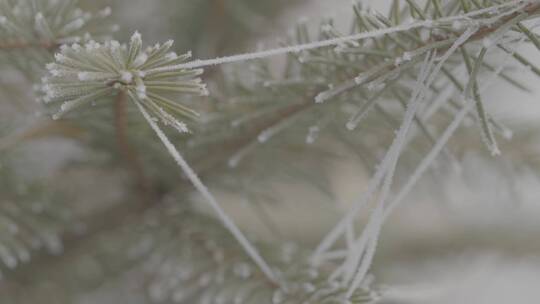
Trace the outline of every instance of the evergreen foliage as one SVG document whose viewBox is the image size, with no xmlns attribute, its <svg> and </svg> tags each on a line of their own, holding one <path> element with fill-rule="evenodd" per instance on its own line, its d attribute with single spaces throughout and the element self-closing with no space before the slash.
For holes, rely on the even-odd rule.
<svg viewBox="0 0 540 304">
<path fill-rule="evenodd" d="M 280 45 L 256 52 L 209 59 L 191 59 L 191 52 L 176 55 L 172 40 L 146 48 L 138 31 L 125 44 L 111 38 L 118 27 L 110 25 L 111 9 L 87 12 L 74 0 L 0 0 L 0 62 L 4 71 L 1 76 L 0 189 L 0 302 L 9 304 L 42 303 L 374 303 L 384 298 L 384 289 L 376 286 L 369 274 L 384 223 L 433 165 L 459 170 L 459 145 L 449 144 L 451 137 L 475 132 L 489 154 L 495 156 L 516 151 L 504 141 L 512 140 L 513 132 L 489 112 L 484 93 L 496 82 L 526 90 L 511 71 L 517 66 L 540 77 L 540 67 L 518 51 L 526 43 L 540 50 L 540 37 L 534 32 L 540 9 L 538 0 L 461 0 L 437 1 L 393 0 L 387 16 L 354 2 L 350 32 L 343 32 L 332 19 L 324 19 L 317 28 L 301 20 Z M 241 229 L 221 206 L 222 192 L 241 193 L 277 237 L 275 225 L 263 209 L 282 200 L 269 185 L 282 178 L 311 185 L 324 200 L 335 200 L 325 169 L 345 148 L 354 152 L 372 177 L 362 195 L 349 204 L 349 210 L 313 251 L 304 242 L 257 240 Z M 43 139 L 66 138 L 83 148 L 83 158 L 66 163 L 59 174 L 38 178 L 24 174 L 24 149 Z M 77 183 L 65 172 L 97 169 L 97 179 L 112 176 L 119 198 L 90 205 L 67 191 Z M 228 10 L 239 21 L 257 25 L 264 10 L 254 10 L 248 1 L 233 1 Z M 216 214 L 216 218 L 203 215 L 188 180 Z M 12 90 L 5 80 L 11 77 L 23 88 L 32 87 L 34 96 Z M 369 219 L 358 232 L 360 213 L 369 213 Z M 516 153 L 515 163 L 531 162 Z M 208 1 L 201 1 L 197 8 L 207 11 Z M 41 102 L 24 110 L 30 99 Z M 83 184 L 96 176 L 83 175 Z"/>
</svg>

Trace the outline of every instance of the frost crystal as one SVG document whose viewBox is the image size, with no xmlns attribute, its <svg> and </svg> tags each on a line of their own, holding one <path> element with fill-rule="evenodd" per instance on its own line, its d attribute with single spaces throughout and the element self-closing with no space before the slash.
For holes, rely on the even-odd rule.
<svg viewBox="0 0 540 304">
<path fill-rule="evenodd" d="M 176 119 L 173 114 L 195 119 L 199 115 L 193 110 L 170 97 L 184 94 L 206 96 L 208 92 L 205 85 L 197 76 L 203 72 L 199 69 L 195 70 L 176 67 L 190 58 L 191 54 L 177 55 L 169 50 L 172 46 L 172 41 L 143 50 L 141 35 L 136 32 L 131 38 L 129 45 L 123 45 L 116 41 L 111 41 L 101 44 L 90 39 L 84 46 L 76 44 L 62 46 L 59 53 L 55 55 L 56 62 L 47 65 L 50 76 L 43 79 L 42 91 L 46 94 L 44 98 L 45 102 L 63 102 L 59 110 L 53 117 L 57 119 L 85 104 L 93 104 L 96 100 L 116 95 L 123 92 L 143 105 L 164 124 L 171 126 L 180 132 L 188 132 L 186 124 Z M 39 14 L 36 18 L 41 18 Z"/>
<path fill-rule="evenodd" d="M 121 71 L 120 74 L 120 79 L 123 83 L 128 84 L 130 84 L 131 83 L 133 79 L 133 75 L 130 72 L 126 71 Z"/>
</svg>

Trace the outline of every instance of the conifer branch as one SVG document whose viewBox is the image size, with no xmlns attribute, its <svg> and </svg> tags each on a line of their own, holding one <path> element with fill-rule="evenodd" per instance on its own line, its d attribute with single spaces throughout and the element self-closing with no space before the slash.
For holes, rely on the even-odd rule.
<svg viewBox="0 0 540 304">
<path fill-rule="evenodd" d="M 513 5 L 522 6 L 500 20 L 495 20 L 504 22 L 523 14 L 526 16 L 534 15 L 540 11 L 540 4 L 532 4 L 522 5 L 528 1 L 518 0 L 482 9 L 480 9 L 461 15 L 433 20 L 426 20 L 424 15 L 424 21 L 419 21 L 409 24 L 386 28 L 367 32 L 309 43 L 290 46 L 274 49 L 266 50 L 261 52 L 249 53 L 207 60 L 197 60 L 179 65 L 178 68 L 191 69 L 244 61 L 260 59 L 291 53 L 297 53 L 332 46 L 336 46 L 353 41 L 359 41 L 391 34 L 403 32 L 423 28 L 443 27 L 454 22 L 467 22 L 473 17 L 484 14 L 490 11 L 509 7 Z M 473 41 L 481 39 L 495 31 L 490 21 L 485 19 L 485 23 L 474 35 L 469 38 Z M 479 24 L 483 24 L 482 19 Z M 524 12 L 519 12 L 523 9 Z"/>
<path fill-rule="evenodd" d="M 447 145 L 450 138 L 465 121 L 478 123 L 489 152 L 499 154 L 497 136 L 511 138 L 512 132 L 490 115 L 482 94 L 493 79 L 499 78 L 519 88 L 525 88 L 509 74 L 505 66 L 490 56 L 498 52 L 540 75 L 537 65 L 511 47 L 526 41 L 539 48 L 538 38 L 527 21 L 540 15 L 540 2 L 534 1 L 429 0 L 425 6 L 414 0 L 394 1 L 387 17 L 356 3 L 353 8 L 355 22 L 350 33 L 342 35 L 329 20 L 322 23 L 316 38 L 303 22 L 280 48 L 213 59 L 189 61 L 192 54 L 178 55 L 171 51 L 172 41 L 143 49 L 141 35 L 135 33 L 127 45 L 106 37 L 112 30 L 102 31 L 90 23 L 108 16 L 108 10 L 95 14 L 81 14 L 72 1 L 44 0 L 41 7 L 28 0 L 16 4 L 7 0 L 0 0 L 0 51 L 11 56 L 34 49 L 47 52 L 59 49 L 40 88 L 41 98 L 52 110 L 54 119 L 73 119 L 82 123 L 99 120 L 102 129 L 92 135 L 110 137 L 115 131 L 117 148 L 143 187 L 149 184 L 138 155 L 145 156 L 153 148 L 140 136 L 137 140 L 143 143 L 134 149 L 127 135 L 137 127 L 127 126 L 127 99 L 131 100 L 193 185 L 207 201 L 240 246 L 231 245 L 232 251 L 242 249 L 248 254 L 227 253 L 213 248 L 201 250 L 202 255 L 185 259 L 179 255 L 178 242 L 187 242 L 189 248 L 201 248 L 218 238 L 200 236 L 219 229 L 210 225 L 182 240 L 168 238 L 150 250 L 144 240 L 123 248 L 138 258 L 120 273 L 143 261 L 153 265 L 148 272 L 155 280 L 148 293 L 159 301 L 238 300 L 230 296 L 238 287 L 254 297 L 240 300 L 270 300 L 274 303 L 320 302 L 325 303 L 363 303 L 377 299 L 359 287 L 366 282 L 384 224 Z M 293 258 L 311 271 L 324 273 L 315 279 L 303 275 L 301 268 L 284 271 L 266 251 L 256 249 L 226 213 L 189 163 L 209 165 L 218 178 L 222 172 L 212 164 L 228 159 L 229 168 L 235 168 L 248 179 L 257 169 L 269 176 L 272 170 L 295 170 L 290 162 L 259 162 L 261 155 L 273 153 L 273 147 L 289 144 L 296 148 L 305 143 L 312 151 L 332 150 L 315 144 L 324 136 L 354 147 L 361 147 L 364 161 L 373 174 L 367 190 L 352 206 L 348 213 L 321 242 L 310 258 L 306 254 Z M 172 275 L 157 271 L 147 253 L 154 249 L 180 268 L 199 260 L 197 272 L 173 292 L 162 290 Z M 197 68 L 250 61 L 247 79 L 226 76 L 210 96 L 200 76 L 204 72 Z M 399 163 L 421 160 L 403 186 L 394 179 Z M 244 279 L 226 284 L 208 279 L 206 273 L 218 277 L 238 260 L 241 265 L 232 272 Z M 286 54 L 287 64 L 281 76 L 274 76 L 265 58 Z M 0 251 L 0 261 L 9 268 L 17 266 L 17 245 Z M 354 231 L 357 214 L 371 203 L 373 211 L 362 232 Z M 126 208 L 126 212 L 137 216 L 164 207 L 160 202 L 156 207 Z M 452 120 L 440 135 L 435 127 L 440 113 Z M 63 229 L 59 228 L 50 239 L 49 247 L 58 251 Z M 113 109 L 112 122 L 103 124 L 99 118 L 101 108 Z M 173 220 L 162 224 L 165 231 L 151 237 L 152 241 L 172 232 L 165 230 L 175 225 Z M 110 208 L 109 221 L 119 218 L 123 208 Z M 383 139 L 374 144 L 365 140 L 365 131 Z M 174 128 L 177 132 L 167 136 L 158 123 Z M 415 145 L 427 139 L 428 152 Z M 169 193 L 176 187 L 174 182 L 166 181 Z M 91 37 L 82 32 L 87 27 L 95 30 Z M 175 143 L 186 144 L 180 155 Z M 197 216 L 188 226 L 204 221 Z M 20 9 L 28 13 L 21 15 L 9 13 Z M 345 248 L 340 248 L 339 238 L 345 239 Z M 250 270 L 251 261 L 258 266 L 259 270 Z M 82 116 L 83 108 L 94 115 Z M 255 192 L 244 185 L 242 192 Z M 102 234 L 97 228 L 89 234 Z M 244 281 L 252 278 L 254 287 Z M 376 156 L 386 150 L 382 160 Z M 488 73 L 493 78 L 483 82 Z M 197 103 L 198 98 L 204 99 L 205 104 Z"/>
</svg>

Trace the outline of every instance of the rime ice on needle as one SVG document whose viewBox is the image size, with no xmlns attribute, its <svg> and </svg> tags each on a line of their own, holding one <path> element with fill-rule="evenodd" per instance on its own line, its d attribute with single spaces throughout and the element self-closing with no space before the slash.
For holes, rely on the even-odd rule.
<svg viewBox="0 0 540 304">
<path fill-rule="evenodd" d="M 124 92 L 134 101 L 140 102 L 149 112 L 160 120 L 163 124 L 171 126 L 181 132 L 188 132 L 186 124 L 174 118 L 180 116 L 193 119 L 198 117 L 199 113 L 178 101 L 184 95 L 209 95 L 206 86 L 198 76 L 203 73 L 203 69 L 188 69 L 176 67 L 191 57 L 190 53 L 179 55 L 169 50 L 173 44 L 171 40 L 161 45 L 157 44 L 143 50 L 141 36 L 137 31 L 131 38 L 129 45 L 121 44 L 117 41 L 112 40 L 101 44 L 94 41 L 90 41 L 84 45 L 75 44 L 69 45 L 63 45 L 55 56 L 55 62 L 47 65 L 49 75 L 43 78 L 42 90 L 44 94 L 43 101 L 47 103 L 62 103 L 58 112 L 52 118 L 58 119 L 77 108 Z"/>
</svg>

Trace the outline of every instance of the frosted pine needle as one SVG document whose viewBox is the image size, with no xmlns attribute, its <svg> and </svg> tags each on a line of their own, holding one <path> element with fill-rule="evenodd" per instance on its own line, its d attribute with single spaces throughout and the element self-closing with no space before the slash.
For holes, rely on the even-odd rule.
<svg viewBox="0 0 540 304">
<path fill-rule="evenodd" d="M 138 100 L 147 110 L 158 118 L 163 124 L 172 126 L 180 132 L 188 132 L 187 127 L 185 123 L 176 119 L 177 115 L 187 118 L 197 118 L 199 114 L 181 101 L 182 95 L 209 95 L 205 85 L 197 76 L 203 73 L 201 69 L 194 70 L 174 67 L 192 57 L 190 53 L 178 55 L 170 50 L 174 42 L 170 41 L 143 49 L 141 36 L 137 31 L 131 38 L 130 43 L 126 45 L 113 40 L 102 44 L 94 41 L 90 41 L 84 45 L 75 44 L 62 46 L 59 53 L 55 55 L 56 62 L 46 65 L 50 75 L 44 78 L 42 89 L 45 95 L 43 99 L 45 103 L 62 103 L 59 110 L 53 115 L 53 119 L 58 119 L 78 108 L 126 91 L 130 98 Z"/>
<path fill-rule="evenodd" d="M 266 50 L 258 52 L 240 54 L 230 56 L 204 60 L 196 60 L 186 63 L 181 64 L 177 67 L 190 69 L 225 64 L 260 59 L 292 53 L 296 53 L 328 47 L 338 47 L 347 43 L 355 45 L 359 41 L 412 30 L 416 29 L 459 25 L 469 22 L 473 18 L 480 16 L 495 10 L 508 10 L 508 11 L 495 17 L 486 19 L 480 18 L 474 20 L 478 26 L 483 25 L 488 26 L 500 20 L 501 17 L 511 14 L 522 9 L 527 6 L 528 2 L 523 0 L 515 0 L 492 6 L 488 8 L 479 9 L 471 12 L 460 15 L 447 17 L 436 20 L 423 20 L 381 29 L 364 32 L 338 37 L 307 43 Z M 318 102 L 322 102 L 327 99 L 320 95 Z M 410 54 L 405 54 L 405 60 L 408 59 Z"/>
<path fill-rule="evenodd" d="M 429 83 L 425 83 L 431 71 L 433 65 L 434 55 L 428 54 L 425 60 L 418 78 L 418 82 L 412 95 L 402 124 L 392 145 L 394 149 L 389 151 L 391 160 L 389 166 L 385 169 L 386 173 L 381 190 L 381 195 L 378 202 L 376 210 L 371 217 L 370 222 L 382 223 L 381 219 L 383 215 L 387 197 L 389 196 L 391 187 L 393 183 L 393 176 L 402 150 L 405 144 L 407 134 L 411 126 L 418 108 L 421 103 L 425 98 Z M 360 238 L 359 245 L 350 252 L 353 257 L 356 252 L 356 259 L 352 259 L 349 264 L 345 261 L 346 265 L 355 265 L 348 269 L 345 280 L 349 281 L 354 277 L 352 281 L 347 295 L 351 296 L 366 276 L 373 259 L 375 252 L 377 241 L 381 226 L 379 225 L 371 226 L 365 229 L 365 234 Z M 369 247 L 365 247 L 362 241 L 367 237 L 372 241 Z M 364 252 L 364 257 L 358 268 L 357 267 L 359 260 Z"/>
<path fill-rule="evenodd" d="M 255 248 L 244 235 L 234 222 L 221 207 L 219 203 L 214 196 L 183 157 L 178 151 L 165 134 L 153 120 L 140 102 L 136 101 L 135 103 L 146 120 L 167 149 L 167 150 L 181 168 L 191 182 L 216 213 L 225 226 L 241 245 L 248 255 L 256 264 L 271 282 L 277 283 L 277 278 L 271 268 Z"/>
</svg>

